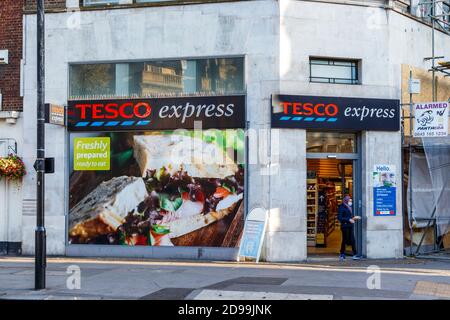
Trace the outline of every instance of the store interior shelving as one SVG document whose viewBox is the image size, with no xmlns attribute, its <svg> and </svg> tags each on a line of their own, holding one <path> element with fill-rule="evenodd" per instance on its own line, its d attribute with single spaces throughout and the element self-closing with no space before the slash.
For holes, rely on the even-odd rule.
<svg viewBox="0 0 450 320">
<path fill-rule="evenodd" d="M 308 179 L 307 182 L 307 246 L 316 246 L 317 222 L 318 200 L 317 194 L 318 195 L 317 179 Z"/>
</svg>

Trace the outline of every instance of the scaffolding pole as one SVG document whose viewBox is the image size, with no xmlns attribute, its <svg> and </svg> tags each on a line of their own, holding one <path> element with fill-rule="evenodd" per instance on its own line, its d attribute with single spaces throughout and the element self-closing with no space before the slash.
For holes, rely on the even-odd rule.
<svg viewBox="0 0 450 320">
<path fill-rule="evenodd" d="M 431 26 L 432 30 L 431 57 L 424 58 L 424 62 L 431 60 L 432 66 L 430 70 L 432 73 L 432 101 L 436 102 L 437 98 L 436 75 L 437 72 L 444 74 L 444 77 L 450 76 L 450 62 L 439 62 L 436 66 L 436 60 L 445 58 L 445 56 L 436 56 L 436 39 L 435 34 L 437 29 L 445 33 L 450 36 L 450 3 L 445 0 L 427 0 L 418 4 L 421 8 L 422 12 L 427 12 L 426 17 L 431 20 Z M 436 202 L 427 226 L 414 254 L 418 255 L 424 239 L 426 230 L 433 224 L 436 233 L 437 226 L 435 216 L 437 208 L 437 202 Z M 410 126 L 409 149 L 409 155 L 410 163 L 411 165 L 412 151 L 411 143 L 412 137 L 412 98 L 410 95 Z M 410 165 L 409 172 L 408 181 L 410 188 L 410 218 L 412 222 L 412 169 Z M 412 254 L 413 236 L 412 224 L 410 221 L 410 233 L 411 249 L 410 253 Z M 441 13 L 436 12 L 439 5 Z M 439 201 L 442 194 L 442 191 L 437 200 Z M 410 71 L 410 79 L 412 78 L 412 74 Z M 434 246 L 436 250 L 436 242 Z"/>
</svg>

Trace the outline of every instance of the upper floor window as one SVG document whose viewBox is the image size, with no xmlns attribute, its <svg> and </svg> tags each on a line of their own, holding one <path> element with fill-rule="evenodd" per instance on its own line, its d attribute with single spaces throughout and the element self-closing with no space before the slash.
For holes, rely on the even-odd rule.
<svg viewBox="0 0 450 320">
<path fill-rule="evenodd" d="M 119 4 L 120 0 L 83 0 L 83 6 L 89 6 L 102 5 Z"/>
<path fill-rule="evenodd" d="M 359 75 L 359 61 L 357 60 L 331 59 L 317 58 L 310 58 L 310 81 L 313 82 L 325 83 L 348 84 L 360 84 Z"/>
<path fill-rule="evenodd" d="M 175 60 L 164 60 L 137 62 L 103 63 L 87 64 L 74 64 L 70 65 L 69 88 L 69 95 L 71 99 L 86 99 L 99 96 L 108 97 L 146 97 L 158 95 L 194 95 L 203 94 L 207 95 L 236 94 L 244 93 L 244 60 L 241 56 L 237 58 L 222 58 Z"/>
<path fill-rule="evenodd" d="M 115 0 L 83 0 L 83 6 L 99 6 L 104 5 L 102 6 L 117 4 L 125 4 L 142 3 L 155 2 L 168 1 L 172 1 L 170 0 L 129 0 L 125 1 Z"/>
<path fill-rule="evenodd" d="M 306 136 L 306 149 L 308 153 L 356 153 L 356 134 L 352 133 L 328 132 L 313 132 L 307 131 Z"/>
</svg>

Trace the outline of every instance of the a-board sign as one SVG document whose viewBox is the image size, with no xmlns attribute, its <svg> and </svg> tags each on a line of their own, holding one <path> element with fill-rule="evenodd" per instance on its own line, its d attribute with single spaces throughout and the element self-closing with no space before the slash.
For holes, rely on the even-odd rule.
<svg viewBox="0 0 450 320">
<path fill-rule="evenodd" d="M 249 213 L 246 219 L 243 236 L 241 241 L 239 250 L 238 261 L 254 260 L 257 262 L 259 262 L 263 241 L 267 224 L 268 214 L 267 210 L 260 208 L 253 208 Z"/>
</svg>

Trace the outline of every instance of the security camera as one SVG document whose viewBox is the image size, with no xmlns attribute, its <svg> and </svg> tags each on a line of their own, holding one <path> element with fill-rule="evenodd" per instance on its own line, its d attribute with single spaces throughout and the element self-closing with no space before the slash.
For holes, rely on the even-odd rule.
<svg viewBox="0 0 450 320">
<path fill-rule="evenodd" d="M 9 59 L 8 58 L 9 54 L 8 50 L 0 50 L 0 65 L 7 65 L 9 63 Z"/>
</svg>

